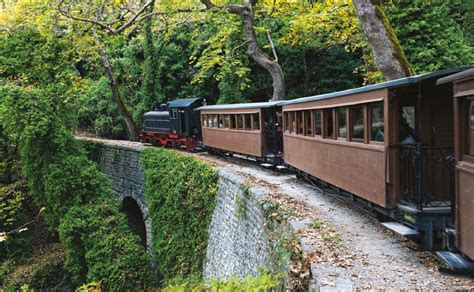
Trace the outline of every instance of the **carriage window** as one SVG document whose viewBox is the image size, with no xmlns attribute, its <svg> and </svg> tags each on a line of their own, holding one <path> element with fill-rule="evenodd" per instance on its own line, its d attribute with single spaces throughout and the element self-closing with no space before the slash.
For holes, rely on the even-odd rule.
<svg viewBox="0 0 474 292">
<path fill-rule="evenodd" d="M 212 115 L 207 115 L 207 125 L 208 127 L 212 127 Z"/>
<path fill-rule="evenodd" d="M 399 128 L 399 140 L 401 144 L 412 144 L 417 142 L 416 125 L 416 115 L 415 106 L 402 106 L 401 118 Z"/>
<path fill-rule="evenodd" d="M 202 125 L 203 127 L 207 127 L 207 115 L 202 115 Z"/>
<path fill-rule="evenodd" d="M 315 135 L 321 136 L 322 135 L 321 118 L 321 112 L 320 110 L 316 110 L 314 113 L 315 123 Z"/>
<path fill-rule="evenodd" d="M 302 111 L 297 111 L 296 114 L 297 131 L 297 134 L 303 134 L 303 118 Z"/>
<path fill-rule="evenodd" d="M 235 114 L 231 114 L 230 117 L 230 128 L 232 129 L 236 129 L 236 116 Z"/>
<path fill-rule="evenodd" d="M 226 128 L 230 128 L 230 115 L 226 114 L 228 115 L 224 115 L 224 127 Z"/>
<path fill-rule="evenodd" d="M 312 129 L 312 111 L 308 110 L 306 111 L 304 111 L 304 122 L 305 132 L 305 136 L 313 136 Z"/>
<path fill-rule="evenodd" d="M 221 114 L 217 116 L 219 116 L 219 122 L 218 126 L 219 128 L 223 128 L 224 126 L 224 115 Z"/>
<path fill-rule="evenodd" d="M 245 128 L 246 130 L 250 130 L 252 129 L 251 116 L 250 114 L 246 114 L 244 115 L 245 123 Z"/>
<path fill-rule="evenodd" d="M 213 115 L 213 127 L 217 128 L 218 126 L 218 115 L 216 114 L 217 115 Z"/>
<path fill-rule="evenodd" d="M 338 138 L 346 138 L 347 136 L 347 107 L 341 107 L 337 109 L 338 129 Z"/>
<path fill-rule="evenodd" d="M 383 103 L 378 103 L 371 106 L 370 113 L 371 119 L 370 123 L 371 127 L 371 141 L 375 141 L 382 142 L 384 141 L 384 112 Z"/>
<path fill-rule="evenodd" d="M 296 134 L 296 110 L 295 112 L 291 112 L 290 114 L 291 118 L 291 132 Z"/>
<path fill-rule="evenodd" d="M 285 131 L 290 131 L 290 114 L 289 112 L 285 112 L 284 115 L 284 122 L 285 126 L 284 127 Z"/>
<path fill-rule="evenodd" d="M 466 136 L 466 150 L 465 152 L 467 155 L 474 156 L 474 100 L 469 100 L 470 108 L 469 106 L 468 121 L 468 132 Z"/>
<path fill-rule="evenodd" d="M 259 115 L 258 113 L 254 113 L 253 116 L 253 129 L 256 130 L 260 130 L 260 122 Z"/>
<path fill-rule="evenodd" d="M 351 110 L 352 133 L 351 141 L 358 142 L 364 142 L 364 107 L 362 106 L 358 106 L 356 107 L 352 107 Z"/>
<path fill-rule="evenodd" d="M 244 127 L 244 118 L 242 114 L 238 114 L 240 115 L 237 115 L 237 121 L 238 129 L 243 129 Z"/>
<path fill-rule="evenodd" d="M 333 113 L 332 109 L 330 109 L 325 111 L 325 116 L 326 138 L 334 139 L 333 119 Z"/>
</svg>

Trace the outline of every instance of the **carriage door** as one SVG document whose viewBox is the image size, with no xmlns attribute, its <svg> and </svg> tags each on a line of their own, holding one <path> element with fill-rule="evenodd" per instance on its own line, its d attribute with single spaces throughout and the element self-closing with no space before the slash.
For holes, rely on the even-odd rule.
<svg viewBox="0 0 474 292">
<path fill-rule="evenodd" d="M 267 109 L 262 109 L 263 119 L 263 124 L 264 146 L 264 154 L 267 156 L 271 156 L 282 152 L 283 148 L 282 141 L 282 117 L 281 110 L 277 110 L 274 108 L 269 108 Z"/>
</svg>

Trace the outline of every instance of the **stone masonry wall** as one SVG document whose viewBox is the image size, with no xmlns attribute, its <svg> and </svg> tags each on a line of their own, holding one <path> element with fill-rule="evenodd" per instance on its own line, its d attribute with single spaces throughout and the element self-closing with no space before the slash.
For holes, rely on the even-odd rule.
<svg viewBox="0 0 474 292">
<path fill-rule="evenodd" d="M 204 277 L 209 279 L 213 278 L 226 279 L 235 276 L 242 278 L 248 275 L 257 275 L 259 267 L 272 268 L 272 260 L 270 256 L 268 239 L 265 230 L 265 222 L 263 211 L 258 202 L 263 194 L 257 187 L 247 188 L 243 178 L 219 168 L 220 178 L 216 206 L 212 216 L 212 221 L 209 227 L 209 241 L 204 266 Z M 147 234 L 147 248 L 151 252 L 152 243 L 151 220 L 148 216 L 148 210 L 145 198 L 145 184 L 143 170 L 140 161 L 142 146 L 117 145 L 108 143 L 103 145 L 101 152 L 100 165 L 101 169 L 111 181 L 118 198 L 122 200 L 126 197 L 131 197 L 138 203 L 143 215 Z"/>
<path fill-rule="evenodd" d="M 151 251 L 152 245 L 151 220 L 148 216 L 148 210 L 145 198 L 145 182 L 144 175 L 140 160 L 142 147 L 134 147 L 104 144 L 101 150 L 100 165 L 101 171 L 111 180 L 113 189 L 114 189 L 117 196 L 121 201 L 128 197 L 134 198 L 141 210 L 146 229 L 146 238 L 147 250 Z"/>
<path fill-rule="evenodd" d="M 240 278 L 250 275 L 257 275 L 259 267 L 271 268 L 273 264 L 270 255 L 263 211 L 259 203 L 263 193 L 257 188 L 248 188 L 241 177 L 225 171 L 221 169 L 216 206 L 214 210 L 209 230 L 209 241 L 204 266 L 204 277 L 208 279 L 216 278 L 225 279 L 235 276 Z"/>
</svg>

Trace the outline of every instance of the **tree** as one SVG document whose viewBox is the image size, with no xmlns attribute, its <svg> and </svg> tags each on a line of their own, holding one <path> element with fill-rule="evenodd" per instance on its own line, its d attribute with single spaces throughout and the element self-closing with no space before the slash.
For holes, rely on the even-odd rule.
<svg viewBox="0 0 474 292">
<path fill-rule="evenodd" d="M 255 21 L 254 10 L 258 0 L 245 0 L 243 5 L 237 4 L 225 4 L 222 6 L 215 5 L 211 0 L 199 0 L 205 5 L 207 9 L 224 9 L 233 14 L 240 16 L 244 24 L 244 28 L 247 46 L 247 54 L 257 63 L 270 73 L 273 83 L 273 95 L 272 100 L 284 100 L 286 91 L 284 74 L 279 62 L 275 47 L 269 33 L 267 31 L 267 36 L 270 43 L 273 55 L 273 59 L 264 53 L 258 41 L 254 26 L 255 26 Z"/>
<path fill-rule="evenodd" d="M 84 10 L 83 4 L 79 3 L 80 7 L 75 6 L 71 3 L 67 4 L 62 0 L 58 5 L 58 10 L 62 15 L 71 20 L 95 25 L 106 35 L 115 35 L 120 34 L 133 25 L 140 15 L 144 14 L 149 6 L 155 3 L 151 0 L 141 6 L 133 1 L 129 3 L 119 3 L 119 5 L 100 3 L 96 6 L 92 5 L 86 5 Z M 114 73 L 104 46 L 101 39 L 101 35 L 92 29 L 93 35 L 97 42 L 97 51 L 99 55 L 105 72 L 108 78 L 112 96 L 127 126 L 131 140 L 139 140 L 139 132 L 132 116 L 126 105 L 123 97 L 120 92 L 118 83 Z M 74 11 L 79 11 L 87 15 L 76 15 Z"/>
<path fill-rule="evenodd" d="M 468 18 L 463 21 L 463 14 L 458 15 L 458 5 L 456 5 L 457 0 L 437 2 L 420 0 L 395 0 L 393 6 L 389 6 L 386 10 L 392 24 L 395 32 L 399 38 L 404 40 L 402 46 L 406 54 L 407 58 L 417 73 L 422 73 L 454 67 L 472 64 L 474 57 L 474 50 L 469 44 L 469 39 L 465 37 L 463 33 L 469 29 Z M 466 12 L 465 17 L 469 16 Z M 459 18 L 459 22 L 455 21 Z"/>
<path fill-rule="evenodd" d="M 362 28 L 374 52 L 375 63 L 387 79 L 391 80 L 404 77 L 410 76 L 414 73 L 407 59 L 396 35 L 391 26 L 389 21 L 379 0 L 352 0 L 359 20 Z"/>
</svg>

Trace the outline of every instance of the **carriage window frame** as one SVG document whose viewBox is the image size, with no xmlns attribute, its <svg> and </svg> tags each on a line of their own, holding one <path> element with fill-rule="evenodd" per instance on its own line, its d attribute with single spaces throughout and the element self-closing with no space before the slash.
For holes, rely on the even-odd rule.
<svg viewBox="0 0 474 292">
<path fill-rule="evenodd" d="M 324 126 L 324 138 L 327 139 L 335 140 L 336 138 L 336 136 L 334 124 L 335 118 L 334 109 L 332 108 L 328 109 L 323 110 Z M 331 135 L 329 135 L 329 129 L 333 130 Z M 329 117 L 331 117 L 331 119 L 329 122 Z"/>
<path fill-rule="evenodd" d="M 303 115 L 303 111 L 296 111 L 296 134 L 299 135 L 304 135 L 304 124 Z"/>
<path fill-rule="evenodd" d="M 366 139 L 366 124 L 367 120 L 366 113 L 366 105 L 354 105 L 356 106 L 352 106 L 349 108 L 350 120 L 350 142 L 361 143 L 365 143 Z M 355 138 L 354 136 L 355 128 L 355 124 L 354 111 L 359 108 L 362 112 L 362 138 Z"/>
<path fill-rule="evenodd" d="M 312 136 L 322 138 L 323 136 L 323 123 L 322 121 L 323 117 L 322 110 L 318 110 L 320 109 L 312 111 L 313 123 L 313 127 L 314 135 Z M 319 115 L 319 123 L 318 120 L 318 113 Z M 319 129 L 319 134 L 316 132 L 318 132 L 317 129 Z"/>
<path fill-rule="evenodd" d="M 384 144 L 386 139 L 385 126 L 386 121 L 385 120 L 385 113 L 384 102 L 382 101 L 383 102 L 378 102 L 372 103 L 368 105 L 369 109 L 368 110 L 369 115 L 368 119 L 369 123 L 369 129 L 370 135 L 368 132 L 369 138 L 369 143 L 371 144 L 382 145 Z M 383 140 L 382 141 L 373 139 L 373 130 L 374 126 L 373 119 L 373 108 L 379 106 L 381 106 L 381 114 L 383 123 L 382 125 L 383 133 L 382 131 L 383 136 Z"/>
<path fill-rule="evenodd" d="M 236 126 L 236 114 L 229 114 L 230 118 L 229 117 L 230 126 L 229 124 L 229 129 L 237 129 Z"/>
<path fill-rule="evenodd" d="M 222 115 L 224 116 L 223 121 L 224 122 L 223 126 L 225 126 L 222 128 L 229 129 L 230 129 L 230 116 L 231 115 L 227 114 Z"/>
<path fill-rule="evenodd" d="M 464 140 L 462 144 L 464 148 L 462 152 L 463 160 L 467 160 L 470 162 L 474 162 L 474 149 L 474 145 L 469 145 L 472 140 L 474 143 L 474 96 L 468 96 L 465 100 L 467 104 L 465 115 L 465 117 L 463 120 L 464 125 L 462 125 L 463 132 L 462 136 L 465 136 Z M 473 152 L 470 152 L 470 148 L 473 148 Z"/>
<path fill-rule="evenodd" d="M 219 114 L 218 117 L 218 128 L 224 128 L 224 116 L 223 114 Z"/>
<path fill-rule="evenodd" d="M 245 129 L 244 120 L 245 122 L 244 115 L 245 114 L 239 114 L 235 115 L 237 116 L 237 129 L 239 130 L 243 130 Z"/>
<path fill-rule="evenodd" d="M 287 110 L 285 113 L 284 111 L 284 131 L 286 132 L 290 132 L 290 114 Z"/>
<path fill-rule="evenodd" d="M 252 118 L 251 114 L 245 114 L 243 115 L 244 117 L 244 130 L 248 131 L 252 131 Z"/>
<path fill-rule="evenodd" d="M 314 132 L 313 127 L 314 129 L 313 122 L 314 118 L 313 117 L 313 111 L 311 110 L 304 110 L 303 113 L 303 131 L 304 136 L 310 137 L 314 137 Z"/>
<path fill-rule="evenodd" d="M 337 131 L 336 134 L 337 140 L 347 141 L 348 137 L 349 137 L 348 132 L 348 126 L 349 122 L 347 117 L 348 107 L 346 106 L 340 106 L 342 107 L 338 107 L 335 109 L 336 117 L 336 127 Z M 341 125 L 341 121 L 345 122 L 344 123 L 345 131 L 345 135 L 341 135 L 341 129 L 342 131 Z"/>
<path fill-rule="evenodd" d="M 260 131 L 260 114 L 258 113 L 253 113 L 251 114 L 252 120 L 252 130 L 255 131 Z"/>
</svg>

